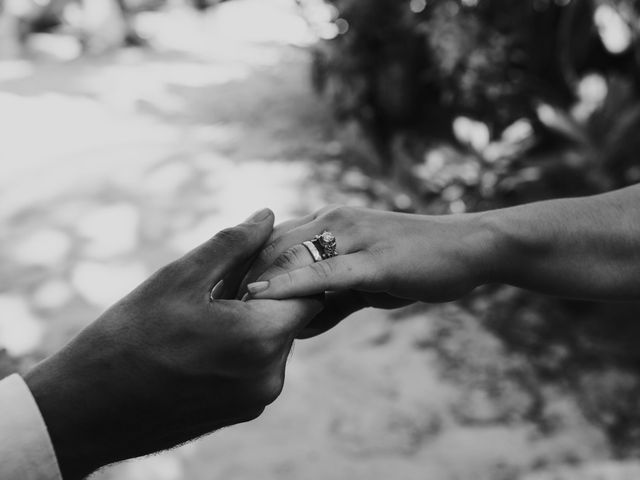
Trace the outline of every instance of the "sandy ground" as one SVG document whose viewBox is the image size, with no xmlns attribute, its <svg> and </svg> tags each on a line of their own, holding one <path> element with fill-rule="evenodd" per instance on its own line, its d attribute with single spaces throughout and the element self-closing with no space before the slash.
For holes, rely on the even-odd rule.
<svg viewBox="0 0 640 480">
<path fill-rule="evenodd" d="M 36 60 L 13 59 L 0 62 L 0 262 L 0 343 L 16 354 L 46 355 L 58 349 L 72 335 L 159 266 L 265 205 L 273 208 L 280 220 L 303 214 L 332 201 L 367 205 L 366 197 L 342 189 L 333 175 L 339 168 L 328 112 L 309 90 L 307 45 L 314 39 L 289 2 L 282 0 L 236 0 L 201 18 L 185 10 L 144 16 L 140 26 L 153 36 L 154 49 L 118 51 L 68 61 L 76 49 L 70 40 L 47 37 L 36 41 Z M 555 461 L 568 451 L 586 460 L 604 448 L 599 437 L 580 425 L 553 439 L 540 438 L 528 425 L 460 425 L 450 411 L 461 392 L 443 379 L 430 350 L 419 347 L 430 340 L 430 314 L 418 309 L 397 317 L 381 311 L 364 311 L 324 337 L 297 344 L 282 397 L 258 421 L 228 429 L 169 452 L 102 470 L 95 478 L 131 480 L 368 479 L 607 479 L 638 478 L 638 467 L 595 463 L 584 470 L 562 470 L 550 476 Z M 537 465 L 538 473 L 527 475 Z"/>
</svg>

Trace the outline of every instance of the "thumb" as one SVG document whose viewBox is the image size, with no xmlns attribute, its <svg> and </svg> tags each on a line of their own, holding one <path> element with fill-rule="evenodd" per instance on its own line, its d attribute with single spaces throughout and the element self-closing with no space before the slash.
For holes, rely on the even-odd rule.
<svg viewBox="0 0 640 480">
<path fill-rule="evenodd" d="M 264 209 L 255 213 L 242 223 L 234 227 L 222 230 L 209 240 L 196 248 L 183 257 L 192 267 L 193 275 L 197 275 L 208 282 L 212 286 L 228 274 L 239 268 L 253 256 L 259 252 L 272 233 L 274 221 L 274 213 L 269 209 Z"/>
</svg>

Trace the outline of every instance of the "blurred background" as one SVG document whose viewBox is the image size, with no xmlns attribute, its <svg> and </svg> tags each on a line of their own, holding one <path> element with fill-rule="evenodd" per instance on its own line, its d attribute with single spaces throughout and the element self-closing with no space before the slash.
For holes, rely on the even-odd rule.
<svg viewBox="0 0 640 480">
<path fill-rule="evenodd" d="M 273 208 L 280 220 L 305 214 L 330 202 L 423 213 L 456 213 L 488 209 L 550 198 L 598 193 L 640 181 L 640 5 L 634 0 L 180 0 L 0 0 L 0 376 L 23 370 L 61 347 L 70 337 L 157 268 L 265 205 Z M 324 336 L 297 344 L 282 397 L 260 418 L 162 454 L 107 468 L 94 476 L 101 480 L 259 479 L 620 480 L 640 477 L 640 393 L 639 304 L 617 305 L 557 300 L 498 285 L 478 290 L 460 302 L 439 306 L 415 306 L 398 312 L 364 311 Z"/>
</svg>

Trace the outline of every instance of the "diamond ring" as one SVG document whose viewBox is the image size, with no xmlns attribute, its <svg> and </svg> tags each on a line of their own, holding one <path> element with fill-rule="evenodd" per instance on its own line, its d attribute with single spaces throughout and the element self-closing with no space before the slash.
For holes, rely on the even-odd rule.
<svg viewBox="0 0 640 480">
<path fill-rule="evenodd" d="M 312 256 L 315 262 L 334 257 L 338 255 L 336 238 L 330 231 L 325 231 L 320 234 L 315 236 L 312 240 L 304 242 L 303 243 Z"/>
</svg>

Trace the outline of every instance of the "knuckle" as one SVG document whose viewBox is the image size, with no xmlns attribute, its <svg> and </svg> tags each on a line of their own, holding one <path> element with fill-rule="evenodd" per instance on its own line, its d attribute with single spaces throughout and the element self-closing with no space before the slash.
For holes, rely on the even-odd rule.
<svg viewBox="0 0 640 480">
<path fill-rule="evenodd" d="M 299 249 L 297 246 L 289 249 L 284 252 L 274 261 L 273 266 L 283 269 L 287 269 L 300 263 L 301 258 Z"/>
<path fill-rule="evenodd" d="M 339 205 L 332 203 L 328 204 L 330 205 L 325 205 L 325 206 L 313 212 L 313 217 L 314 221 L 316 219 L 324 216 L 333 209 Z"/>
<path fill-rule="evenodd" d="M 269 264 L 276 252 L 276 243 L 275 241 L 266 245 L 260 253 L 257 260 L 263 264 Z"/>
<path fill-rule="evenodd" d="M 313 263 L 312 270 L 319 280 L 325 281 L 331 277 L 334 269 L 331 263 L 326 261 L 322 261 Z"/>
<path fill-rule="evenodd" d="M 332 210 L 341 206 L 340 204 L 329 204 L 318 210 L 314 213 L 314 217 L 317 218 L 325 215 Z"/>
<path fill-rule="evenodd" d="M 189 274 L 192 269 L 190 265 L 191 260 L 187 257 L 173 261 L 161 267 L 148 278 L 144 283 L 146 289 L 159 290 L 166 290 L 172 287 L 188 285 L 192 282 L 192 278 Z"/>
<path fill-rule="evenodd" d="M 327 220 L 335 222 L 340 221 L 348 220 L 353 218 L 355 208 L 352 207 L 341 205 L 331 207 L 326 213 L 325 216 Z"/>
<path fill-rule="evenodd" d="M 344 214 L 344 211 L 345 207 L 341 206 L 334 206 L 326 211 L 324 215 L 325 218 L 330 221 L 336 221 L 342 218 Z"/>
<path fill-rule="evenodd" d="M 183 272 L 184 267 L 181 260 L 175 260 L 159 268 L 150 278 L 151 280 L 168 279 L 174 278 Z"/>
<path fill-rule="evenodd" d="M 285 272 L 285 285 L 293 285 L 295 284 L 295 280 L 291 270 Z"/>
<path fill-rule="evenodd" d="M 268 405 L 274 402 L 279 397 L 283 390 L 284 386 L 284 376 L 281 372 L 266 374 L 260 383 L 259 389 L 256 393 L 258 402 L 264 405 Z"/>
<path fill-rule="evenodd" d="M 241 422 L 249 422 L 254 420 L 261 416 L 265 409 L 266 404 L 257 402 L 257 406 L 250 409 L 238 420 Z"/>
<path fill-rule="evenodd" d="M 275 243 L 285 235 L 288 231 L 292 229 L 290 222 L 283 222 L 283 223 L 276 225 L 273 229 L 272 233 L 269 238 L 269 243 Z"/>
<path fill-rule="evenodd" d="M 257 256 L 251 267 L 250 266 L 249 274 L 247 277 L 250 281 L 254 281 L 264 274 L 269 268 L 273 262 L 273 257 L 275 253 L 275 245 L 272 243 L 264 247 Z"/>
<path fill-rule="evenodd" d="M 241 247 L 247 244 L 249 239 L 248 233 L 245 229 L 240 226 L 235 226 L 237 227 L 226 228 L 217 233 L 214 238 L 216 242 L 225 245 L 232 247 Z"/>
</svg>

